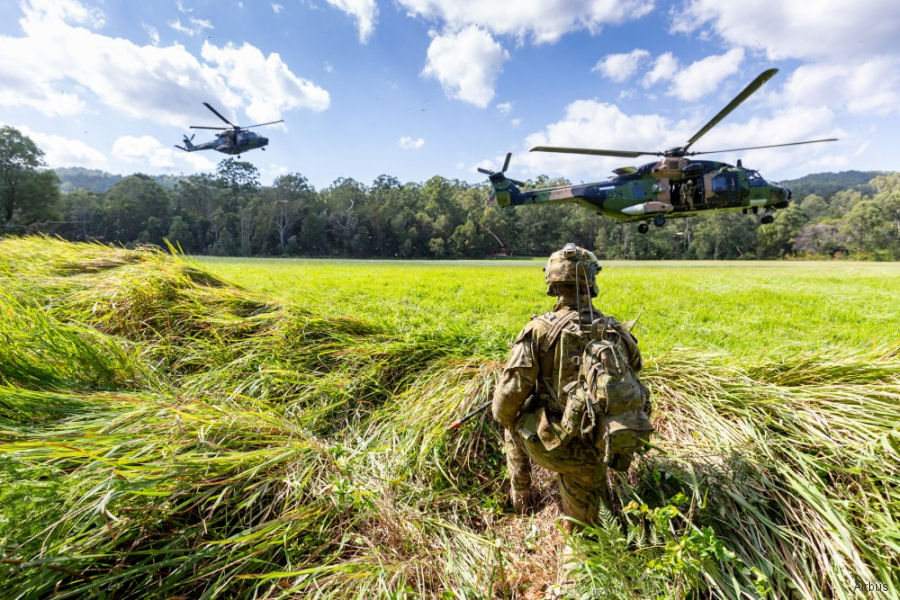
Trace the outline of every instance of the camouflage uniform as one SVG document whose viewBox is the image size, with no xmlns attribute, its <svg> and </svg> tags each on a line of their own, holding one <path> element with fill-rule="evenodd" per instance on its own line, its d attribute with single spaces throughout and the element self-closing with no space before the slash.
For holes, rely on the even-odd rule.
<svg viewBox="0 0 900 600">
<path fill-rule="evenodd" d="M 493 418 L 504 426 L 504 445 L 511 482 L 511 494 L 516 510 L 523 510 L 529 496 L 531 481 L 531 460 L 557 474 L 562 511 L 566 516 L 589 524 L 595 522 L 600 499 L 609 506 L 609 498 L 602 452 L 578 437 L 560 437 L 559 423 L 565 404 L 565 385 L 577 379 L 577 368 L 560 364 L 562 353 L 558 351 L 559 333 L 565 327 L 589 326 L 593 319 L 604 318 L 600 312 L 592 308 L 590 297 L 596 294 L 596 285 L 591 285 L 590 293 L 560 297 L 553 311 L 533 318 L 523 329 L 515 341 L 505 368 L 500 377 L 492 402 Z M 629 343 L 629 358 L 633 368 L 640 369 L 640 355 L 636 344 Z M 548 295 L 555 295 L 558 291 L 552 282 L 553 275 L 548 262 Z M 622 327 L 610 318 L 605 318 L 617 328 Z M 588 292 L 582 285 L 578 292 Z M 567 521 L 566 528 L 572 530 Z"/>
</svg>

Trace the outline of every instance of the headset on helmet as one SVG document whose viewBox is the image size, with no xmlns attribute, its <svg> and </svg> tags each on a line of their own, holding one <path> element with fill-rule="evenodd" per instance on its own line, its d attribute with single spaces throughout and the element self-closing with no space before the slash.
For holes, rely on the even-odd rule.
<svg viewBox="0 0 900 600">
<path fill-rule="evenodd" d="M 596 275 L 602 268 L 596 256 L 591 252 L 577 246 L 573 243 L 568 243 L 562 249 L 551 254 L 545 267 L 545 279 L 548 285 L 547 294 L 553 296 L 559 295 L 557 284 L 571 284 L 579 291 L 579 296 L 582 292 L 579 288 L 589 291 L 591 297 L 596 297 L 599 291 L 596 281 Z"/>
</svg>

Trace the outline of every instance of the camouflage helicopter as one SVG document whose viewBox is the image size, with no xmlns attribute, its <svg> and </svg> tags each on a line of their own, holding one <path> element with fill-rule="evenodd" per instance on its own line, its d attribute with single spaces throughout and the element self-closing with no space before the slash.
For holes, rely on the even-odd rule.
<svg viewBox="0 0 900 600">
<path fill-rule="evenodd" d="M 239 155 L 243 152 L 257 148 L 263 149 L 269 142 L 268 138 L 247 130 L 251 128 L 280 123 L 284 120 L 274 121 L 245 127 L 241 127 L 230 122 L 208 103 L 203 102 L 206 107 L 230 127 L 208 126 L 189 126 L 193 129 L 203 129 L 220 130 L 221 132 L 216 134 L 216 139 L 195 146 L 192 142 L 194 135 L 189 138 L 184 134 L 184 146 L 175 145 L 175 147 L 188 152 L 210 149 L 232 155 Z"/>
<path fill-rule="evenodd" d="M 836 141 L 834 138 L 701 152 L 689 151 L 690 147 L 773 76 L 778 70 L 773 68 L 762 72 L 724 108 L 689 139 L 686 144 L 663 151 L 631 151 L 542 146 L 533 147 L 532 151 L 632 158 L 644 155 L 661 156 L 658 161 L 638 167 L 622 167 L 614 170 L 615 176 L 606 181 L 523 191 L 519 189 L 525 184 L 505 176 L 512 153 L 507 154 L 502 169 L 496 173 L 479 167 L 480 172 L 487 174 L 492 185 L 492 197 L 503 207 L 531 204 L 576 202 L 600 214 L 621 221 L 641 221 L 638 232 L 647 233 L 650 220 L 658 227 L 664 226 L 668 218 L 681 218 L 712 210 L 739 210 L 756 214 L 763 210 L 762 223 L 772 223 L 774 209 L 787 207 L 792 192 L 783 187 L 769 183 L 757 171 L 744 168 L 740 159 L 735 166 L 720 162 L 688 159 L 689 156 Z"/>
</svg>

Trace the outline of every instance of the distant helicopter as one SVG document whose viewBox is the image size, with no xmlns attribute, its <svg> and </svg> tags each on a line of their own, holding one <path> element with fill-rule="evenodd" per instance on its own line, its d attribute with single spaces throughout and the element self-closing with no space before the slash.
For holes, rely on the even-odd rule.
<svg viewBox="0 0 900 600">
<path fill-rule="evenodd" d="M 740 210 L 757 214 L 762 209 L 761 223 L 772 223 L 774 209 L 787 207 L 792 192 L 783 187 L 769 183 L 756 171 L 744 168 L 739 159 L 736 166 L 720 162 L 688 159 L 687 156 L 807 144 L 838 140 L 834 138 L 702 152 L 689 152 L 690 147 L 773 76 L 778 70 L 773 68 L 763 72 L 746 87 L 725 107 L 688 140 L 687 144 L 660 152 L 608 150 L 542 146 L 533 147 L 533 151 L 633 158 L 644 155 L 662 156 L 659 161 L 638 167 L 623 167 L 614 170 L 615 176 L 608 181 L 523 191 L 519 189 L 524 183 L 505 177 L 512 153 L 507 154 L 502 169 L 496 173 L 479 167 L 478 171 L 488 175 L 493 188 L 492 195 L 501 207 L 530 204 L 576 202 L 600 214 L 621 221 L 643 221 L 638 227 L 639 233 L 647 233 L 650 220 L 658 227 L 664 226 L 667 218 L 680 218 L 714 210 Z"/>
<path fill-rule="evenodd" d="M 202 129 L 221 130 L 221 133 L 216 134 L 216 139 L 211 141 L 196 145 L 192 143 L 193 137 L 184 136 L 184 146 L 175 145 L 175 147 L 188 152 L 210 149 L 232 155 L 239 155 L 243 152 L 257 148 L 263 149 L 269 142 L 268 138 L 247 130 L 251 128 L 280 123 L 284 120 L 274 121 L 245 127 L 241 127 L 230 122 L 208 103 L 204 102 L 203 105 L 231 127 L 201 126 L 189 126 L 194 129 Z"/>
</svg>

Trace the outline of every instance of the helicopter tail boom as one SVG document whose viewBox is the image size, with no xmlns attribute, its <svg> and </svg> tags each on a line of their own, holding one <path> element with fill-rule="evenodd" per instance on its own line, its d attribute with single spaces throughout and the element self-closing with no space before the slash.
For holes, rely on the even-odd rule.
<svg viewBox="0 0 900 600">
<path fill-rule="evenodd" d="M 186 135 L 184 135 L 183 138 L 184 147 L 176 144 L 175 147 L 180 149 L 184 151 L 191 152 L 196 150 L 198 148 L 193 145 L 192 140 L 194 138 L 194 134 L 190 138 Z"/>
</svg>

